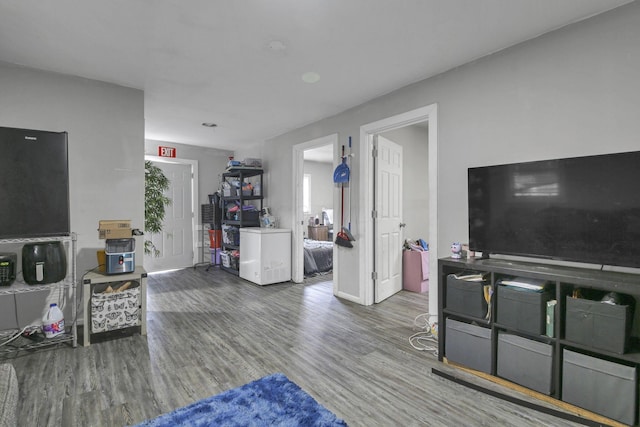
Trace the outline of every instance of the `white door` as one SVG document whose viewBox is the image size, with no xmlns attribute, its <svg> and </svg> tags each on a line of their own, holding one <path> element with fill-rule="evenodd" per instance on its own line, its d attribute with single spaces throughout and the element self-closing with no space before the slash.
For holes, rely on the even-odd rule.
<svg viewBox="0 0 640 427">
<path fill-rule="evenodd" d="M 165 193 L 171 200 L 171 204 L 167 207 L 163 224 L 163 232 L 150 235 L 146 235 L 145 240 L 150 239 L 160 252 L 159 256 L 145 255 L 144 263 L 145 269 L 149 272 L 188 267 L 193 266 L 192 193 L 192 178 L 191 165 L 156 162 L 152 163 L 161 169 L 170 182 L 170 187 Z"/>
<path fill-rule="evenodd" d="M 374 142 L 374 165 L 375 187 L 374 202 L 376 213 L 374 221 L 375 246 L 374 251 L 374 257 L 376 277 L 374 281 L 374 289 L 375 303 L 381 302 L 402 289 L 402 260 L 403 232 L 402 215 L 403 199 L 402 195 L 403 185 L 402 179 L 403 151 L 401 146 L 379 135 L 374 135 Z"/>
</svg>

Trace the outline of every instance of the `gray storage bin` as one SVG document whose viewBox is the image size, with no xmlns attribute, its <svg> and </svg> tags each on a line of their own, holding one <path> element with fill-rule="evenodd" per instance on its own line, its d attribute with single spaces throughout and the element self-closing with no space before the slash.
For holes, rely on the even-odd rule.
<svg viewBox="0 0 640 427">
<path fill-rule="evenodd" d="M 553 349 L 552 345 L 532 340 L 519 336 L 502 332 L 499 332 L 498 339 L 497 368 L 497 375 L 501 377 L 536 391 L 549 395 L 553 393 L 554 389 L 552 377 L 553 367 Z"/>
<path fill-rule="evenodd" d="M 545 334 L 546 326 L 546 304 L 552 297 L 552 292 L 548 290 L 541 292 L 532 291 L 514 288 L 500 285 L 497 290 L 497 303 L 496 322 L 507 327 L 524 332 L 541 335 Z"/>
<path fill-rule="evenodd" d="M 564 401 L 629 425 L 633 425 L 636 420 L 637 396 L 637 375 L 636 368 L 600 359 L 564 349 L 563 353 L 562 400 Z"/>
<path fill-rule="evenodd" d="M 586 299 L 573 298 L 569 296 L 566 299 L 566 316 L 565 339 L 580 344 L 621 354 L 625 352 L 628 348 L 633 316 L 631 307 L 627 305 L 613 305 Z"/>
<path fill-rule="evenodd" d="M 446 295 L 445 308 L 465 315 L 480 318 L 485 318 L 487 311 L 487 303 L 484 298 L 483 287 L 486 283 L 485 281 L 477 282 L 467 281 L 459 279 L 453 274 L 447 275 L 446 290 Z"/>
<path fill-rule="evenodd" d="M 491 330 L 486 328 L 450 319 L 446 319 L 445 355 L 448 361 L 456 363 L 467 367 L 473 369 L 491 374 Z"/>
</svg>

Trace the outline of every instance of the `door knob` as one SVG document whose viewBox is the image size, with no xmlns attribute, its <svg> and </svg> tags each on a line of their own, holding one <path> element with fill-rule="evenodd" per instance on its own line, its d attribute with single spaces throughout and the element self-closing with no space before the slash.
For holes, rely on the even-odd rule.
<svg viewBox="0 0 640 427">
<path fill-rule="evenodd" d="M 406 226 L 406 223 L 401 223 L 399 224 L 400 228 L 402 228 Z"/>
</svg>

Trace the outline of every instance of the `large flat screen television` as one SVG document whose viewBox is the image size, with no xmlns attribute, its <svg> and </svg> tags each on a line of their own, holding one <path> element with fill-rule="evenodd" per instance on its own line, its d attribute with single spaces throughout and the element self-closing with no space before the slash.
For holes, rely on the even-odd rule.
<svg viewBox="0 0 640 427">
<path fill-rule="evenodd" d="M 620 153 L 468 168 L 469 240 L 470 250 L 479 251 L 484 255 L 500 254 L 552 259 L 585 263 L 640 268 L 640 152 Z"/>
<path fill-rule="evenodd" d="M 25 238 L 70 235 L 69 186 L 67 133 L 0 127 L 0 238 Z"/>
</svg>

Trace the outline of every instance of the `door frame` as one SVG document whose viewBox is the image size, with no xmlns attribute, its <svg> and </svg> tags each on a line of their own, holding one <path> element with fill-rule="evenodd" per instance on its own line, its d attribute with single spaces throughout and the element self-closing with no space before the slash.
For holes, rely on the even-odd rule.
<svg viewBox="0 0 640 427">
<path fill-rule="evenodd" d="M 192 265 L 196 265 L 199 261 L 198 260 L 199 255 L 198 248 L 198 244 L 200 240 L 200 235 L 202 230 L 198 230 L 199 220 L 199 211 L 198 207 L 199 203 L 198 192 L 198 160 L 179 158 L 170 158 L 151 155 L 145 155 L 145 159 L 153 162 L 189 165 L 191 166 L 191 172 L 192 176 L 191 185 L 192 215 L 192 241 L 193 245 L 192 250 Z"/>
<path fill-rule="evenodd" d="M 429 257 L 429 312 L 433 318 L 437 318 L 437 307 L 438 297 L 437 293 L 438 225 L 438 208 L 437 204 L 438 196 L 438 144 L 437 103 L 429 105 L 367 124 L 360 127 L 360 150 L 363 158 L 361 162 L 362 170 L 360 178 L 363 183 L 363 188 L 359 195 L 359 221 L 364 227 L 364 231 L 360 237 L 362 249 L 359 255 L 360 294 L 363 298 L 364 305 L 370 305 L 374 303 L 374 284 L 372 273 L 375 265 L 374 260 L 374 245 L 377 237 L 373 235 L 374 230 L 372 214 L 374 208 L 373 201 L 374 187 L 373 180 L 368 178 L 373 175 L 374 167 L 372 153 L 373 135 L 384 132 L 427 121 L 428 125 L 428 152 L 429 156 L 428 165 L 429 189 L 429 251 L 433 255 Z"/>
<path fill-rule="evenodd" d="M 337 165 L 335 160 L 338 156 L 338 134 L 334 133 L 323 137 L 318 138 L 294 145 L 292 153 L 292 193 L 293 207 L 294 213 L 291 226 L 292 230 L 292 282 L 301 284 L 304 280 L 304 258 L 303 249 L 304 227 L 304 214 L 302 210 L 303 198 L 304 151 L 314 148 L 331 144 L 333 147 L 334 169 Z M 337 260 L 336 248 L 334 244 L 333 255 L 333 271 L 334 295 L 336 291 L 337 277 L 338 268 L 336 268 Z M 333 205 L 337 206 L 337 190 L 334 188 L 333 199 Z"/>
</svg>

